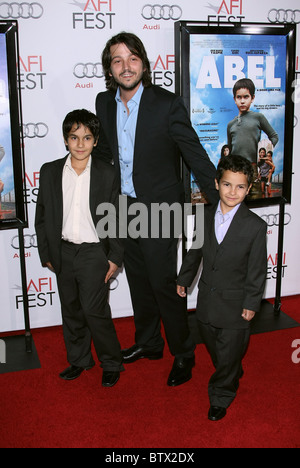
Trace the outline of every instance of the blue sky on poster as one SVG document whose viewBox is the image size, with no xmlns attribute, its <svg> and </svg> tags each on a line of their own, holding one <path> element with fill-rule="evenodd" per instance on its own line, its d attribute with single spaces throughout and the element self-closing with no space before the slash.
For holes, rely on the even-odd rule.
<svg viewBox="0 0 300 468">
<path fill-rule="evenodd" d="M 0 178 L 4 183 L 4 194 L 9 192 L 14 189 L 13 173 L 12 154 L 11 136 L 9 103 L 8 90 L 8 77 L 6 53 L 6 39 L 5 34 L 0 34 L 0 145 L 5 149 L 5 154 L 3 158 L 0 162 Z"/>
<path fill-rule="evenodd" d="M 284 156 L 284 126 L 285 104 L 286 68 L 286 38 L 282 36 L 248 35 L 227 35 L 193 34 L 189 37 L 191 42 L 190 53 L 190 73 L 191 119 L 196 130 L 204 147 L 215 165 L 217 165 L 219 160 L 222 146 L 227 143 L 227 125 L 239 113 L 233 98 L 232 87 L 234 82 L 241 77 L 241 73 L 248 77 L 248 63 L 255 62 L 251 78 L 257 86 L 256 97 L 251 110 L 262 112 L 279 135 L 279 142 L 274 151 L 274 162 L 276 166 L 276 173 L 282 172 Z M 229 61 L 238 63 L 238 73 L 231 67 L 226 67 L 227 72 L 226 77 L 224 72 L 225 64 Z M 208 136 L 218 136 L 217 142 Z M 211 69 L 207 64 L 216 64 Z M 262 134 L 262 140 L 266 139 L 266 135 Z M 204 63 L 206 68 L 203 73 Z"/>
</svg>

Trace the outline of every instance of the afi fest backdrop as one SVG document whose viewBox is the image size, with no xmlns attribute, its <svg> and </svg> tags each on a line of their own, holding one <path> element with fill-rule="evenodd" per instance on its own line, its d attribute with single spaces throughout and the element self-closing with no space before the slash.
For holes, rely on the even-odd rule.
<svg viewBox="0 0 300 468">
<path fill-rule="evenodd" d="M 39 171 L 43 163 L 62 157 L 66 154 L 61 132 L 61 123 L 68 112 L 76 108 L 85 108 L 94 111 L 96 94 L 105 90 L 101 64 L 101 53 L 107 40 L 113 35 L 123 30 L 135 33 L 145 44 L 152 66 L 154 84 L 175 92 L 175 68 L 174 25 L 175 21 L 219 21 L 220 25 L 229 21 L 265 23 L 279 22 L 300 23 L 299 0 L 179 0 L 149 4 L 144 0 L 39 0 L 35 2 L 0 2 L 0 20 L 17 20 L 19 28 L 21 89 L 23 114 L 26 175 L 26 199 L 28 204 L 29 228 L 24 230 L 31 328 L 61 325 L 60 307 L 55 275 L 40 265 L 34 227 L 34 217 L 39 185 Z M 18 234 L 16 230 L 0 231 L 1 280 L 0 285 L 1 308 L 0 317 L 0 332 L 24 329 Z M 282 296 L 300 293 L 299 268 L 300 259 L 299 240 L 300 225 L 299 212 L 299 197 L 300 159 L 297 151 L 300 146 L 299 132 L 297 128 L 300 113 L 297 86 L 295 92 L 295 123 L 292 204 L 286 206 Z M 254 210 L 268 221 L 268 248 L 269 256 L 266 298 L 275 297 L 276 272 L 277 266 L 278 205 Z M 132 310 L 125 274 L 121 272 L 111 286 L 111 304 L 114 317 L 131 316 Z M 189 309 L 195 306 L 196 289 L 189 296 Z M 0 88 L 1 100 L 6 90 Z M 0 178 L 2 178 L 2 166 L 0 162 Z M 6 195 L 5 187 L 1 197 Z"/>
</svg>

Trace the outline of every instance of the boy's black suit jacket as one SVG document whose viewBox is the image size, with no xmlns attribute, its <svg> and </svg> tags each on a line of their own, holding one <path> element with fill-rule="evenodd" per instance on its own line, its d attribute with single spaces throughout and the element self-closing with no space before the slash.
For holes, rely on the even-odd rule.
<svg viewBox="0 0 300 468">
<path fill-rule="evenodd" d="M 219 197 L 214 184 L 216 172 L 215 168 L 204 149 L 199 142 L 199 138 L 192 127 L 188 114 L 182 99 L 174 94 L 160 87 L 152 85 L 144 90 L 141 98 L 137 122 L 134 152 L 133 181 L 138 200 L 146 204 L 164 202 L 171 203 L 184 201 L 184 192 L 181 177 L 180 155 L 182 155 L 186 163 L 192 170 L 202 189 L 212 203 L 217 203 Z M 120 169 L 117 130 L 117 106 L 114 92 L 107 91 L 99 94 L 96 99 L 96 112 L 101 124 L 101 131 L 98 146 L 93 154 L 103 159 L 113 160 L 120 178 Z"/>
<path fill-rule="evenodd" d="M 63 215 L 63 194 L 62 183 L 63 169 L 68 157 L 44 164 L 41 169 L 40 174 L 40 186 L 36 209 L 35 226 L 38 242 L 38 248 L 41 261 L 43 265 L 50 261 L 58 275 L 61 270 L 61 247 Z M 119 188 L 115 173 L 113 166 L 95 158 L 92 158 L 90 188 L 90 209 L 95 228 L 101 217 L 96 214 L 98 205 L 102 203 L 111 203 L 116 207 L 118 204 Z M 123 248 L 120 239 L 100 239 L 108 259 L 119 266 L 121 266 L 123 258 Z"/>
<path fill-rule="evenodd" d="M 177 282 L 181 286 L 190 287 L 197 273 L 202 259 L 203 259 L 203 269 L 199 284 L 199 290 L 197 306 L 197 318 L 205 323 L 209 323 L 215 327 L 220 328 L 242 329 L 248 327 L 249 323 L 241 317 L 243 309 L 259 312 L 265 286 L 267 270 L 267 256 L 266 237 L 267 225 L 262 219 L 250 211 L 244 203 L 242 203 L 233 220 L 223 242 L 219 245 L 216 239 L 214 218 L 216 211 L 216 207 L 205 208 L 205 225 L 204 244 L 202 249 L 190 249 L 185 258 Z"/>
</svg>

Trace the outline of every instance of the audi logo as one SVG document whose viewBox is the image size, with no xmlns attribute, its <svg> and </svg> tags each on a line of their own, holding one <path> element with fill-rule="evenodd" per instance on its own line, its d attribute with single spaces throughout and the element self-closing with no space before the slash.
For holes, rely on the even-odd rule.
<svg viewBox="0 0 300 468">
<path fill-rule="evenodd" d="M 142 17 L 146 20 L 172 20 L 176 21 L 180 19 L 183 13 L 182 8 L 177 5 L 161 5 L 157 4 L 153 5 L 148 4 L 143 7 L 142 12 Z"/>
<path fill-rule="evenodd" d="M 103 78 L 102 64 L 100 63 L 90 63 L 82 64 L 84 63 L 79 63 L 75 65 L 73 73 L 75 77 L 76 77 L 80 79 L 85 78 Z"/>
<path fill-rule="evenodd" d="M 45 138 L 49 132 L 49 128 L 48 127 L 45 123 L 40 122 L 38 123 L 32 123 L 24 124 L 23 127 L 23 132 L 24 138 L 31 138 L 29 139 L 38 138 Z"/>
<path fill-rule="evenodd" d="M 0 19 L 10 19 L 8 18 L 16 19 L 38 19 L 42 16 L 44 11 L 43 6 L 39 3 L 33 2 L 35 3 L 27 3 L 23 2 L 21 3 L 13 2 L 0 2 Z"/>
<path fill-rule="evenodd" d="M 24 235 L 24 248 L 26 249 L 37 248 L 38 246 L 37 242 L 37 238 L 36 234 L 32 235 Z M 19 237 L 18 235 L 14 237 L 13 237 L 11 241 L 11 247 L 16 250 L 18 250 L 20 249 L 19 242 Z"/>
<path fill-rule="evenodd" d="M 272 214 L 270 215 L 262 215 L 261 218 L 266 222 L 269 227 L 279 226 L 279 218 L 280 218 L 279 214 L 275 215 L 276 214 Z M 289 213 L 285 213 L 284 221 L 284 225 L 286 226 L 290 224 L 292 219 L 291 215 Z"/>
<path fill-rule="evenodd" d="M 270 9 L 268 16 L 268 20 L 272 23 L 289 23 L 300 24 L 300 10 L 284 9 L 272 9 L 271 11 Z"/>
<path fill-rule="evenodd" d="M 109 282 L 109 290 L 112 291 L 116 290 L 118 288 L 119 284 L 119 282 L 117 278 L 113 277 L 112 277 Z"/>
</svg>

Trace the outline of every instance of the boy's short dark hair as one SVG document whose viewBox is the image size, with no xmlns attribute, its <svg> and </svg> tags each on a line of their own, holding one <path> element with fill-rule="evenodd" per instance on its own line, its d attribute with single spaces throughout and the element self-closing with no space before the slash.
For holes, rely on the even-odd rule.
<svg viewBox="0 0 300 468">
<path fill-rule="evenodd" d="M 242 173 L 246 175 L 248 179 L 248 183 L 249 187 L 253 182 L 254 176 L 254 170 L 252 165 L 250 161 L 243 157 L 239 156 L 234 156 L 230 155 L 230 156 L 221 159 L 218 166 L 217 170 L 216 179 L 218 183 L 219 183 L 223 176 L 226 171 L 231 171 L 235 173 Z"/>
<path fill-rule="evenodd" d="M 244 78 L 245 79 L 241 79 L 236 82 L 233 88 L 233 94 L 235 98 L 237 93 L 240 89 L 248 89 L 252 98 L 255 96 L 256 89 L 255 86 L 254 82 L 250 79 Z"/>
<path fill-rule="evenodd" d="M 99 120 L 96 115 L 89 111 L 85 109 L 78 109 L 80 110 L 75 110 L 67 114 L 65 118 L 62 126 L 64 139 L 67 141 L 70 132 L 73 126 L 76 125 L 78 126 L 77 129 L 82 125 L 90 130 L 96 141 L 99 137 L 100 128 L 100 124 Z"/>
</svg>

